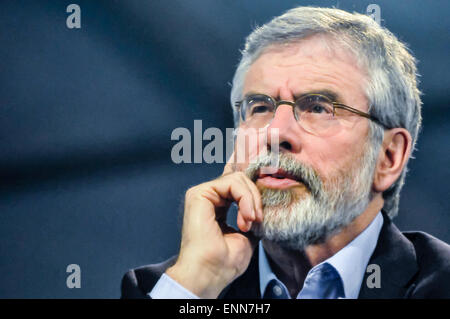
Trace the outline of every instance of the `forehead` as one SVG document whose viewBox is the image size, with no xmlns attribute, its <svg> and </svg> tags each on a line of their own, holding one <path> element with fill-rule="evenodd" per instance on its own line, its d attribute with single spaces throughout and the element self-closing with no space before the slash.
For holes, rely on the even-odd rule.
<svg viewBox="0 0 450 319">
<path fill-rule="evenodd" d="M 251 65 L 245 77 L 243 93 L 254 92 L 265 93 L 279 98 L 282 92 L 288 92 L 295 96 L 310 92 L 327 90 L 335 93 L 342 98 L 342 103 L 356 103 L 366 99 L 364 88 L 367 75 L 357 64 L 356 58 L 349 52 L 345 50 L 336 42 L 324 36 L 313 36 L 296 43 L 285 45 L 275 45 L 266 49 L 262 55 Z"/>
</svg>

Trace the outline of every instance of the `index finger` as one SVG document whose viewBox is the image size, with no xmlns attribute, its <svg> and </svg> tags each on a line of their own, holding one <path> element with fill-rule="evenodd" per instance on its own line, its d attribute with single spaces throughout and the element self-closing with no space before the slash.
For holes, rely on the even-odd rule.
<svg viewBox="0 0 450 319">
<path fill-rule="evenodd" d="M 235 163 L 235 152 L 233 151 L 232 155 L 230 157 L 224 167 L 224 169 L 222 175 L 222 176 L 230 174 L 234 172 L 234 167 L 233 167 Z"/>
</svg>

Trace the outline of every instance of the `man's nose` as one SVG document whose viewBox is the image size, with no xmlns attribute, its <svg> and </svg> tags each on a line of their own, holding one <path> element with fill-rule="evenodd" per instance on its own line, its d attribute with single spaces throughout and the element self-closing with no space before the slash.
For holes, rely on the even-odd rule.
<svg viewBox="0 0 450 319">
<path fill-rule="evenodd" d="M 268 128 L 268 139 L 267 143 L 269 149 L 273 149 L 274 143 L 278 143 L 279 151 L 286 151 L 296 153 L 300 151 L 301 147 L 300 135 L 302 134 L 300 126 L 298 124 L 294 114 L 293 106 L 286 104 L 280 104 L 277 109 L 271 122 Z"/>
</svg>

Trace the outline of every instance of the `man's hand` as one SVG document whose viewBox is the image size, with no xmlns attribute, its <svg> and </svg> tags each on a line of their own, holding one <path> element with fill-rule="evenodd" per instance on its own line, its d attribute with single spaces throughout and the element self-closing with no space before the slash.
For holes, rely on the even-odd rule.
<svg viewBox="0 0 450 319">
<path fill-rule="evenodd" d="M 198 185 L 188 190 L 186 194 L 181 244 L 179 256 L 175 265 L 167 270 L 167 275 L 201 298 L 216 298 L 224 288 L 247 269 L 257 240 L 250 234 L 245 234 L 250 230 L 252 222 L 262 222 L 262 204 L 260 194 L 255 184 L 242 172 L 231 172 L 230 164 L 227 164 L 223 175 L 215 180 Z M 238 205 L 237 225 L 241 232 L 237 231 L 226 224 L 226 214 L 229 207 L 234 200 Z"/>
</svg>

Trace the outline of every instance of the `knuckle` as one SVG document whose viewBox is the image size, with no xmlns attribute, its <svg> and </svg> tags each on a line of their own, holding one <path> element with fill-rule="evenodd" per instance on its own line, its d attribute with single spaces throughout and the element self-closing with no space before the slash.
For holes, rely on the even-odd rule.
<svg viewBox="0 0 450 319">
<path fill-rule="evenodd" d="M 244 178 L 247 178 L 246 174 L 244 172 L 240 171 L 236 173 L 238 177 L 246 179 Z"/>
<path fill-rule="evenodd" d="M 209 198 L 214 197 L 213 184 L 212 182 L 205 182 L 207 183 L 200 184 L 192 187 L 187 190 L 185 194 L 185 203 L 192 203 L 198 200 L 203 200 L 206 198 L 204 197 Z"/>
<path fill-rule="evenodd" d="M 193 188 L 190 188 L 186 191 L 185 196 L 187 198 L 191 197 L 193 192 L 194 192 Z"/>
<path fill-rule="evenodd" d="M 187 190 L 185 194 L 185 198 L 187 202 L 188 201 L 196 197 L 198 193 L 198 185 L 193 187 L 192 187 Z"/>
<path fill-rule="evenodd" d="M 248 178 L 244 172 L 237 172 L 233 174 L 233 178 L 236 180 L 238 180 L 244 184 L 242 185 L 247 185 L 246 180 Z"/>
</svg>

